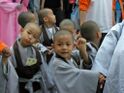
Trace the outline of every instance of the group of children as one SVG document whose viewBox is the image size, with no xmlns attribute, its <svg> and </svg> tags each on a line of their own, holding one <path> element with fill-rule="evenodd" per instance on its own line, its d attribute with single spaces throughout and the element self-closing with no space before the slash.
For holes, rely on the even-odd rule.
<svg viewBox="0 0 124 93">
<path fill-rule="evenodd" d="M 101 93 L 101 87 L 99 86 L 102 86 L 105 79 L 104 75 L 100 74 L 100 73 L 95 71 L 91 71 L 92 65 L 94 64 L 94 60 L 98 49 L 101 37 L 100 29 L 96 23 L 92 21 L 89 21 L 83 24 L 81 27 L 80 33 L 77 34 L 75 27 L 72 21 L 68 19 L 66 19 L 61 22 L 59 27 L 55 26 L 56 20 L 55 16 L 53 13 L 51 9 L 45 8 L 39 11 L 39 19 L 42 24 L 40 26 L 36 24 L 35 23 L 35 17 L 33 13 L 29 12 L 23 12 L 19 15 L 18 19 L 18 23 L 21 25 L 20 34 L 10 50 L 9 50 L 6 45 L 5 47 L 1 49 L 0 68 L 0 80 L 4 83 L 0 83 L 0 92 L 3 93 L 97 93 Z"/>
</svg>

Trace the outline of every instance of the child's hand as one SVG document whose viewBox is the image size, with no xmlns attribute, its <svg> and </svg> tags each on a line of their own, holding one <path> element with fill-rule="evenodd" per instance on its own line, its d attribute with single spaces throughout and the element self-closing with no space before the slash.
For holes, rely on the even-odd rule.
<svg viewBox="0 0 124 93">
<path fill-rule="evenodd" d="M 80 50 L 83 50 L 81 49 L 86 50 L 86 39 L 83 38 L 79 38 L 75 43 L 76 47 Z"/>
<path fill-rule="evenodd" d="M 11 53 L 9 48 L 7 47 L 5 47 L 2 51 L 2 63 L 5 64 L 6 64 L 7 60 L 8 57 L 11 56 Z"/>
<path fill-rule="evenodd" d="M 103 88 L 106 78 L 103 74 L 100 74 L 99 79 L 100 88 Z"/>
<path fill-rule="evenodd" d="M 2 51 L 2 56 L 3 58 L 7 58 L 12 55 L 11 54 L 11 53 L 9 48 L 7 47 L 5 47 Z"/>
</svg>

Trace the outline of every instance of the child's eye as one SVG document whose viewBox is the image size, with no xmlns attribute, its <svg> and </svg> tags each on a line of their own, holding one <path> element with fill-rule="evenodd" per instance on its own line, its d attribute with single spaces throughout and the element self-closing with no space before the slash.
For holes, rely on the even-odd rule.
<svg viewBox="0 0 124 93">
<path fill-rule="evenodd" d="M 67 44 L 67 46 L 71 45 L 72 44 Z"/>
<path fill-rule="evenodd" d="M 33 37 L 37 39 L 37 36 L 33 36 Z"/>
<path fill-rule="evenodd" d="M 61 46 L 63 44 L 58 44 L 56 45 Z"/>
<path fill-rule="evenodd" d="M 29 31 L 26 33 L 31 34 L 31 32 Z"/>
</svg>

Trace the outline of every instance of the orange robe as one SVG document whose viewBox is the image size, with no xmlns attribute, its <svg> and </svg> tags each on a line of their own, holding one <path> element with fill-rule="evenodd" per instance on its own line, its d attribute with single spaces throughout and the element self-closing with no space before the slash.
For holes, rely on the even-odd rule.
<svg viewBox="0 0 124 93">
<path fill-rule="evenodd" d="M 79 9 L 82 11 L 87 11 L 88 10 L 90 6 L 91 0 L 79 0 Z"/>
</svg>

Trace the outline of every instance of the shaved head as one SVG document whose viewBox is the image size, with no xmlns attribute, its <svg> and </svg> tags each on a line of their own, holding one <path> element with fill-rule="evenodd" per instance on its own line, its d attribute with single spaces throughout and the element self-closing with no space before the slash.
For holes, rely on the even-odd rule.
<svg viewBox="0 0 124 93">
<path fill-rule="evenodd" d="M 72 33 L 66 30 L 59 30 L 61 31 L 57 31 L 54 36 L 53 41 L 54 43 L 56 41 L 58 37 L 62 36 L 67 35 L 72 37 L 72 42 L 74 39 Z"/>
<path fill-rule="evenodd" d="M 40 10 L 38 15 L 41 22 L 43 22 L 43 18 L 47 16 L 48 16 L 49 13 L 53 11 L 52 10 L 48 8 L 43 8 L 45 9 Z"/>
<path fill-rule="evenodd" d="M 31 22 L 35 22 L 36 18 L 35 20 L 35 15 L 32 13 L 28 11 L 27 12 L 23 12 L 19 14 L 18 18 L 18 22 L 21 26 L 22 27 L 24 28 L 27 23 Z"/>
<path fill-rule="evenodd" d="M 60 24 L 60 26 L 59 26 L 61 30 L 67 30 L 73 33 L 74 28 L 75 30 L 75 26 L 73 22 L 74 21 L 72 21 L 69 19 L 64 19 Z"/>
</svg>

